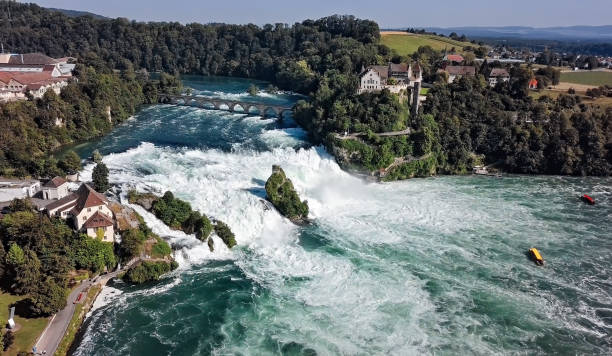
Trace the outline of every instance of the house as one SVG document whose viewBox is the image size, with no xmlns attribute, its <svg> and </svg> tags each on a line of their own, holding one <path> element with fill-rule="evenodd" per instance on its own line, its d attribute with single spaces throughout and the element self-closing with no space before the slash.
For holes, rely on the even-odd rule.
<svg viewBox="0 0 612 356">
<path fill-rule="evenodd" d="M 82 184 L 77 191 L 46 206 L 48 216 L 56 216 L 65 219 L 71 219 L 75 229 L 87 233 L 87 235 L 93 238 L 99 238 L 106 242 L 114 242 L 114 231 L 113 214 L 108 205 L 109 203 L 105 196 L 97 192 L 87 184 Z"/>
<path fill-rule="evenodd" d="M 534 78 L 533 78 L 529 81 L 528 85 L 529 89 L 538 89 L 538 81 Z"/>
<path fill-rule="evenodd" d="M 448 83 L 451 83 L 460 78 L 464 76 L 475 76 L 476 70 L 474 66 L 448 66 L 444 69 L 441 69 L 441 71 L 448 73 Z"/>
<path fill-rule="evenodd" d="M 374 65 L 362 70 L 360 76 L 360 82 L 358 94 L 369 92 L 376 92 L 387 89 L 394 93 L 398 93 L 414 85 L 414 82 L 422 82 L 422 72 L 417 62 L 413 65 L 402 63 L 398 64 L 390 63 L 387 65 Z"/>
<path fill-rule="evenodd" d="M 26 180 L 17 179 L 0 177 L 0 202 L 10 201 L 17 198 L 18 199 L 29 198 L 33 197 L 40 190 L 41 186 L 39 181 L 30 179 Z"/>
<path fill-rule="evenodd" d="M 62 88 L 68 85 L 69 77 L 53 77 L 51 72 L 47 71 L 30 73 L 22 72 L 4 72 L 0 71 L 0 93 L 4 93 L 0 96 L 7 101 L 13 99 L 26 99 L 25 93 L 29 93 L 34 98 L 41 98 L 47 90 L 53 90 L 56 94 L 60 94 Z"/>
<path fill-rule="evenodd" d="M 461 63 L 465 60 L 464 59 L 461 55 L 457 54 L 449 54 L 444 57 L 444 61 L 452 62 L 460 64 Z"/>
<path fill-rule="evenodd" d="M 489 86 L 493 87 L 497 85 L 497 83 L 502 82 L 507 82 L 510 80 L 510 76 L 507 70 L 502 68 L 493 68 L 490 72 L 488 78 L 488 80 Z"/>
<path fill-rule="evenodd" d="M 68 194 L 68 182 L 64 178 L 60 177 L 55 177 L 50 180 L 42 186 L 42 195 L 43 199 L 50 200 L 55 200 L 65 198 Z"/>
<path fill-rule="evenodd" d="M 27 53 L 25 54 L 4 54 L 0 55 L 0 71 L 31 73 L 50 72 L 52 77 L 71 76 L 76 65 L 72 63 L 67 63 L 75 59 L 71 57 L 67 57 L 56 59 L 47 56 L 41 53 Z"/>
</svg>

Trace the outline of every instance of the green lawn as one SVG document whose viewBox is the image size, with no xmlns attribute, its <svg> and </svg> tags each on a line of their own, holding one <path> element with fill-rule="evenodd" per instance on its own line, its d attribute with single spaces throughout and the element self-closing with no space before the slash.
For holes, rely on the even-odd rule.
<svg viewBox="0 0 612 356">
<path fill-rule="evenodd" d="M 608 85 L 612 85 L 612 72 L 604 71 L 591 71 L 589 72 L 562 72 L 560 80 L 562 82 L 566 82 L 578 84 L 599 86 Z"/>
<path fill-rule="evenodd" d="M 16 315 L 15 318 L 15 322 L 22 327 L 15 333 L 15 339 L 13 344 L 6 353 L 6 355 L 16 355 L 20 351 L 31 351 L 36 340 L 46 326 L 49 318 L 39 318 L 27 319 Z M 24 296 L 17 296 L 2 292 L 0 292 L 0 324 L 5 325 L 8 319 L 9 313 L 9 306 L 17 301 L 27 298 Z"/>
<path fill-rule="evenodd" d="M 382 33 L 381 38 L 381 42 L 385 45 L 397 51 L 401 55 L 410 55 L 417 51 L 419 47 L 428 45 L 437 50 L 442 50 L 446 49 L 450 51 L 453 46 L 457 52 L 461 53 L 464 46 L 471 45 L 470 43 L 457 41 L 447 38 L 443 38 L 431 35 L 399 34 L 388 34 Z"/>
</svg>

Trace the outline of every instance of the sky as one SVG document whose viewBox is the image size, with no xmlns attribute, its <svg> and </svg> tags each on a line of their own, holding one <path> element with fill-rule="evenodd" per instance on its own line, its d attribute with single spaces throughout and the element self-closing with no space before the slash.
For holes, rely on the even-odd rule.
<svg viewBox="0 0 612 356">
<path fill-rule="evenodd" d="M 30 0 L 42 6 L 87 11 L 109 17 L 122 17 L 142 21 L 178 21 L 182 23 L 197 22 L 201 23 L 220 22 L 240 24 L 253 23 L 258 25 L 281 22 L 291 24 L 307 19 L 314 19 L 334 14 L 348 14 L 376 21 L 381 28 L 416 27 L 496 26 L 526 26 L 539 27 L 585 25 L 612 25 L 612 0 L 460 0 L 456 1 L 442 0 L 423 0 L 419 1 L 401 0 L 297 0 L 111 0 Z"/>
</svg>

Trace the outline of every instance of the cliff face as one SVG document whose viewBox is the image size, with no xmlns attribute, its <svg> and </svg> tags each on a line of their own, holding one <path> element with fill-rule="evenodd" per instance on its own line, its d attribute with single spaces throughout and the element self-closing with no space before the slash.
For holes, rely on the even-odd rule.
<svg viewBox="0 0 612 356">
<path fill-rule="evenodd" d="M 268 179 L 265 186 L 267 198 L 281 214 L 289 219 L 293 222 L 298 224 L 305 223 L 309 212 L 307 201 L 301 201 L 290 179 L 287 178 L 283 170 L 278 166 L 274 165 L 272 174 Z"/>
</svg>

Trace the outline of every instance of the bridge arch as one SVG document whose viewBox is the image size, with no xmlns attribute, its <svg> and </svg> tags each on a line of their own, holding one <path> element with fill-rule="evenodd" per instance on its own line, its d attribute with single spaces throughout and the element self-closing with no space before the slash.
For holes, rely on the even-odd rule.
<svg viewBox="0 0 612 356">
<path fill-rule="evenodd" d="M 275 105 L 269 105 L 261 103 L 252 103 L 234 100 L 226 100 L 202 96 L 182 95 L 160 94 L 159 98 L 159 102 L 164 103 L 168 103 L 173 105 L 196 106 L 201 108 L 212 109 L 243 113 L 249 115 L 258 115 L 263 118 L 270 117 L 275 117 L 279 119 L 283 119 L 287 112 L 292 112 L 292 108 Z"/>
</svg>

